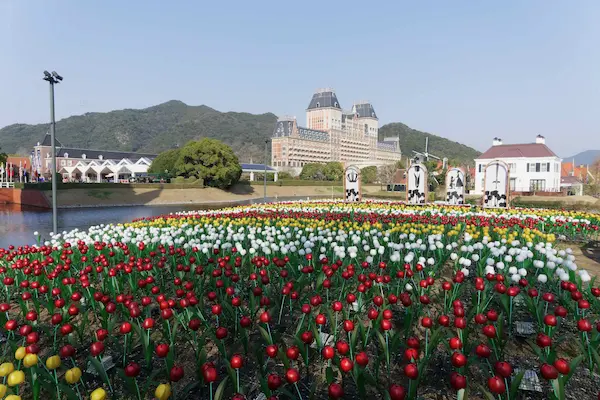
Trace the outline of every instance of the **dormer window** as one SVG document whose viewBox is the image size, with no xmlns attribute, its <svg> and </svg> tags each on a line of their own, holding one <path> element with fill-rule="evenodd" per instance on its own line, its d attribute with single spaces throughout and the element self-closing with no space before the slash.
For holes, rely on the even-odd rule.
<svg viewBox="0 0 600 400">
<path fill-rule="evenodd" d="M 339 107 L 338 103 L 336 101 L 334 104 L 334 107 Z"/>
<path fill-rule="evenodd" d="M 103 160 L 103 155 L 99 155 L 98 158 L 99 160 Z"/>
<path fill-rule="evenodd" d="M 64 158 L 68 158 L 69 156 L 69 154 L 65 152 L 64 154 Z"/>
<path fill-rule="evenodd" d="M 81 158 L 84 159 L 88 158 L 86 157 L 88 156 L 84 153 L 85 154 L 82 154 Z"/>
<path fill-rule="evenodd" d="M 316 104 L 317 109 L 319 106 L 320 108 L 320 104 L 318 101 Z"/>
</svg>

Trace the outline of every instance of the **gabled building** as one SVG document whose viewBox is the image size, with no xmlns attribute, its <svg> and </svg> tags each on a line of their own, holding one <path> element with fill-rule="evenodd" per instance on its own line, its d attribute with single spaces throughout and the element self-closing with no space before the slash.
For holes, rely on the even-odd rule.
<svg viewBox="0 0 600 400">
<path fill-rule="evenodd" d="M 313 96 L 306 110 L 306 127 L 299 126 L 295 117 L 281 117 L 277 122 L 272 137 L 272 156 L 271 165 L 279 170 L 292 170 L 299 173 L 304 165 L 311 163 L 326 163 L 332 161 L 337 161 L 362 167 L 383 165 L 393 163 L 401 159 L 401 152 L 398 139 L 378 142 L 378 118 L 371 103 L 363 101 L 356 102 L 348 112 L 343 110 L 333 89 L 320 89 Z"/>
<path fill-rule="evenodd" d="M 130 152 L 100 150 L 65 147 L 56 138 L 56 155 L 57 169 L 65 181 L 98 182 L 109 181 L 116 182 L 145 174 L 156 155 Z M 50 135 L 46 134 L 42 142 L 38 142 L 32 151 L 31 158 L 32 173 L 38 177 L 50 178 L 52 162 L 51 153 L 52 148 Z"/>
<path fill-rule="evenodd" d="M 494 138 L 492 147 L 475 159 L 475 188 L 474 193 L 479 194 L 483 193 L 484 181 L 484 170 L 486 165 L 495 160 L 505 161 L 509 168 L 509 192 L 559 192 L 561 188 L 561 160 L 546 144 L 544 136 L 538 135 L 534 143 L 514 144 L 504 144 L 500 138 Z"/>
</svg>

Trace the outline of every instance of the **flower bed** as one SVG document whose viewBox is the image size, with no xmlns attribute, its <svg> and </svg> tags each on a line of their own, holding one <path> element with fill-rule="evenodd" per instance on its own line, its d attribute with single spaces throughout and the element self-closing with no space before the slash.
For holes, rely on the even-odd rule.
<svg viewBox="0 0 600 400">
<path fill-rule="evenodd" d="M 0 276 L 3 280 L 0 309 L 3 339 L 0 397 L 82 399 L 159 398 L 254 399 L 262 392 L 266 398 L 372 398 L 400 399 L 452 397 L 506 399 L 522 398 L 525 370 L 537 371 L 540 391 L 527 392 L 527 398 L 597 398 L 600 385 L 598 378 L 600 337 L 598 319 L 600 292 L 587 272 L 578 268 L 572 252 L 557 245 L 557 238 L 590 240 L 598 235 L 599 216 L 589 213 L 525 209 L 496 212 L 470 207 L 412 206 L 388 202 L 370 202 L 349 205 L 341 202 L 315 201 L 271 204 L 162 216 L 120 225 L 97 226 L 56 236 L 36 246 L 0 249 Z"/>
</svg>

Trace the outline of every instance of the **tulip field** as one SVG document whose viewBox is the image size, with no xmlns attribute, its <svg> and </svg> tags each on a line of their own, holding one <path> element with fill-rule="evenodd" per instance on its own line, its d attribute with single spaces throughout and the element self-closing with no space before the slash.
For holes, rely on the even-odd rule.
<svg viewBox="0 0 600 400">
<path fill-rule="evenodd" d="M 343 203 L 331 200 L 266 204 L 168 215 L 116 225 L 101 225 L 45 237 L 32 237 L 32 246 L 0 248 L 0 399 L 215 399 L 498 399 L 600 399 L 600 290 L 592 274 L 577 266 L 578 261 L 567 243 L 599 240 L 600 214 L 530 209 L 486 210 L 470 206 L 412 205 L 388 202 Z"/>
</svg>

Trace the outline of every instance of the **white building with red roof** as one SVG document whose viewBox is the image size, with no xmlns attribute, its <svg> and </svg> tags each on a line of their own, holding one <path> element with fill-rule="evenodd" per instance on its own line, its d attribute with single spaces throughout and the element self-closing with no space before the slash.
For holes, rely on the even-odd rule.
<svg viewBox="0 0 600 400">
<path fill-rule="evenodd" d="M 503 144 L 501 139 L 494 138 L 492 147 L 475 159 L 475 194 L 483 194 L 485 166 L 495 160 L 504 161 L 509 167 L 509 192 L 559 192 L 561 188 L 561 159 L 546 145 L 544 136 L 538 135 L 534 143 L 516 144 Z"/>
</svg>

